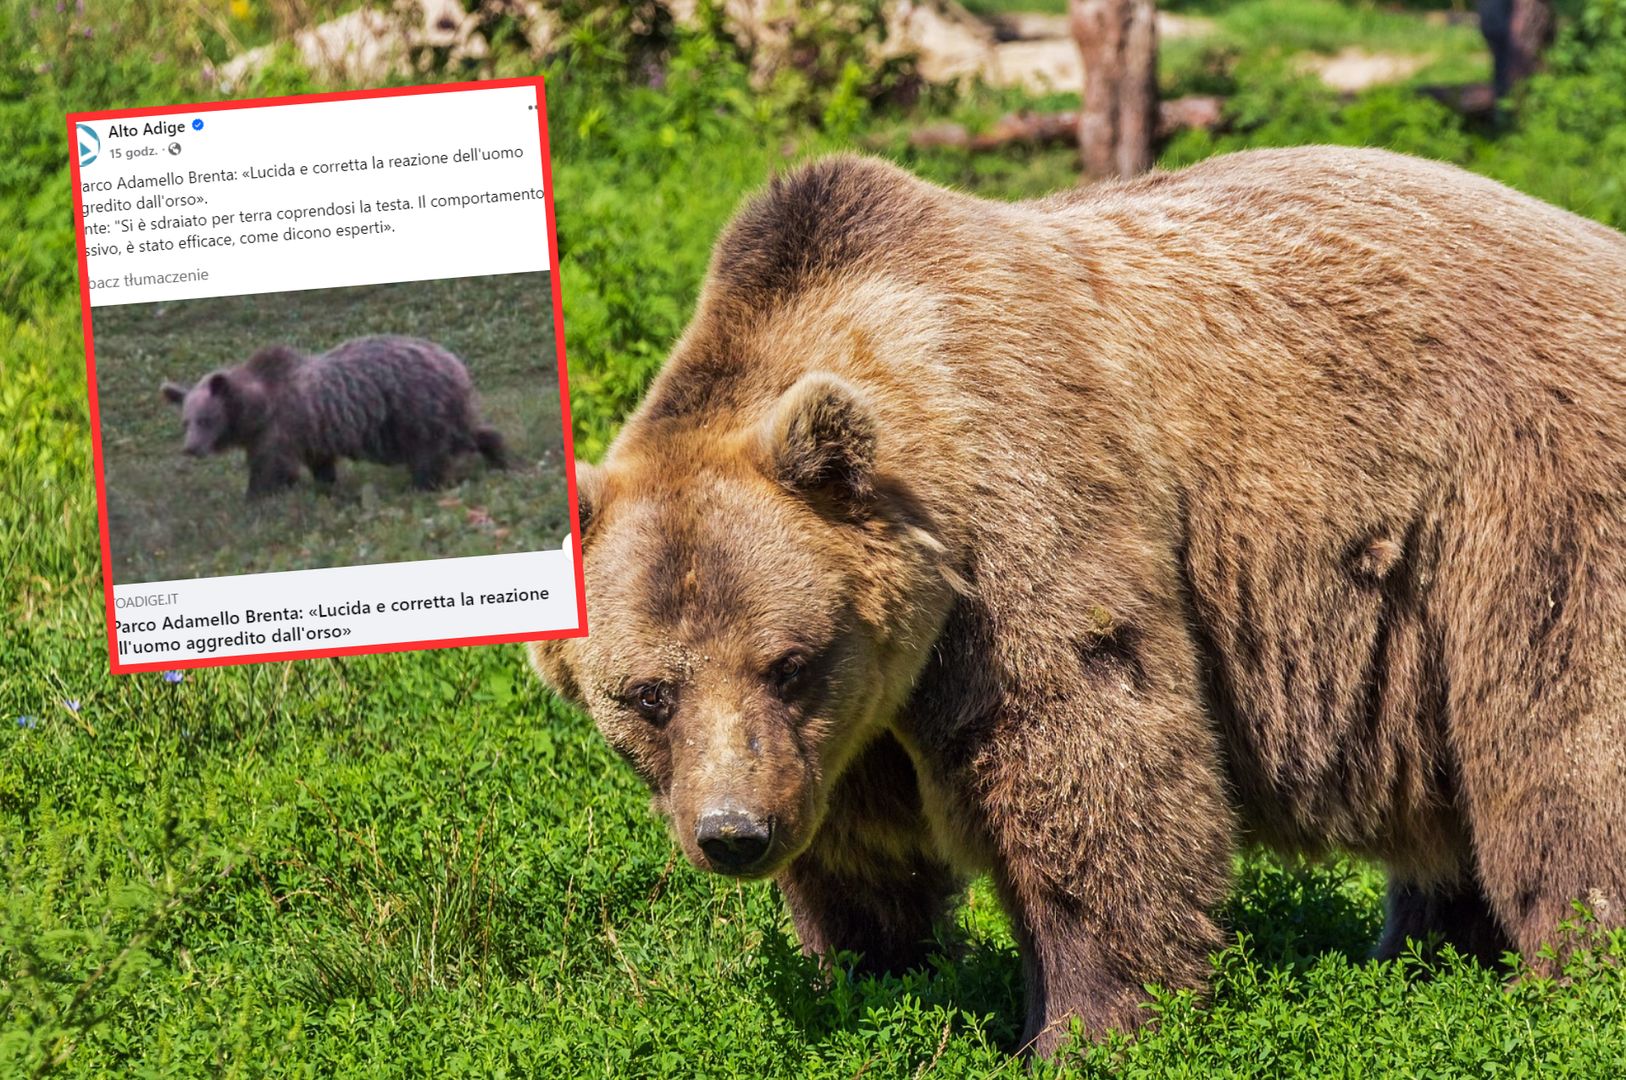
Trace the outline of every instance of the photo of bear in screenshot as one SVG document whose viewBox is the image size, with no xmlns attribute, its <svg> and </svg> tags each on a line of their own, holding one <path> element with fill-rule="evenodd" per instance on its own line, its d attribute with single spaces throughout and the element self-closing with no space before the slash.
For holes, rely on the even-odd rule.
<svg viewBox="0 0 1626 1080">
<path fill-rule="evenodd" d="M 95 311 L 113 580 L 121 584 L 223 574 L 381 563 L 557 547 L 570 530 L 548 276 L 516 274 L 109 307 Z"/>
<path fill-rule="evenodd" d="M 315 358 L 281 345 L 261 350 L 243 365 L 215 371 L 190 387 L 166 381 L 163 396 L 181 409 L 186 453 L 199 457 L 237 447 L 247 451 L 250 475 L 249 498 L 272 494 L 295 483 L 301 463 L 320 484 L 334 484 L 336 457 L 410 466 L 414 486 L 431 491 L 443 484 L 448 463 L 454 454 L 478 451 L 492 467 L 504 467 L 502 435 L 479 422 L 467 369 L 460 359 L 431 342 L 390 335 L 374 335 L 348 341 Z"/>
</svg>

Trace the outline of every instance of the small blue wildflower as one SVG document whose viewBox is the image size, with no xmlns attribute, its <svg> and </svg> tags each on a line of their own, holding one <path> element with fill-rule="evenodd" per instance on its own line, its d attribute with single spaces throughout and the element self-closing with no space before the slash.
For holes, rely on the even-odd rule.
<svg viewBox="0 0 1626 1080">
<path fill-rule="evenodd" d="M 81 706 L 80 700 L 70 698 L 64 699 L 63 704 L 70 712 L 79 713 Z"/>
<path fill-rule="evenodd" d="M 165 682 L 171 684 L 177 684 L 183 681 L 185 677 L 184 672 L 177 670 L 170 670 L 162 673 L 162 677 Z"/>
<path fill-rule="evenodd" d="M 17 717 L 16 723 L 18 727 L 26 729 L 32 729 L 37 727 L 37 718 L 27 715 L 21 715 Z"/>
</svg>

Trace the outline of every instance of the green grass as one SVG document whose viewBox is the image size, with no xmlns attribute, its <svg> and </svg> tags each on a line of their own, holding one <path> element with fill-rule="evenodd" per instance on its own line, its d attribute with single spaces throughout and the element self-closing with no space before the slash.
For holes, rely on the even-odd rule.
<svg viewBox="0 0 1626 1080">
<path fill-rule="evenodd" d="M 1066 14 L 1068 10 L 1068 0 L 963 0 L 963 6 L 971 12 L 985 16 L 1014 13 Z"/>
<path fill-rule="evenodd" d="M 1234 92 L 1234 68 L 1240 58 L 1253 65 L 1269 61 L 1288 63 L 1313 54 L 1330 55 L 1352 46 L 1369 53 L 1387 53 L 1428 57 L 1427 62 L 1401 85 L 1447 84 L 1490 80 L 1490 57 L 1482 36 L 1474 25 L 1430 23 L 1425 12 L 1334 0 L 1195 0 L 1178 6 L 1179 13 L 1213 20 L 1213 33 L 1168 40 L 1160 46 L 1160 81 L 1166 94 Z"/>
<path fill-rule="evenodd" d="M 1432 52 L 1483 52 L 1487 46 L 1473 23 L 1444 25 L 1427 20 L 1427 12 L 1373 3 L 1341 3 L 1336 0 L 1190 0 L 1166 7 L 1183 15 L 1213 19 L 1218 31 L 1256 49 L 1270 46 L 1286 51 L 1336 52 L 1351 46 L 1371 52 L 1427 53 Z M 1449 4 L 1429 5 L 1443 11 L 1451 9 Z"/>
<path fill-rule="evenodd" d="M 1489 80 L 1491 59 L 1484 41 L 1473 21 L 1446 23 L 1430 16 L 1472 8 L 1429 0 L 1410 5 L 1344 2 L 1340 0 L 1181 0 L 1158 4 L 1159 10 L 1211 22 L 1208 32 L 1159 41 L 1159 82 L 1166 96 L 1193 93 L 1229 93 L 1234 85 L 1231 73 L 1238 58 L 1290 60 L 1316 54 L 1329 55 L 1353 46 L 1367 52 L 1423 56 L 1428 62 L 1403 81 L 1403 85 L 1444 84 Z M 965 7 L 984 16 L 1029 12 L 1057 15 L 1067 13 L 1067 0 L 974 0 Z"/>
<path fill-rule="evenodd" d="M 547 274 L 509 275 L 99 308 L 93 315 L 114 579 L 120 583 L 478 555 L 556 547 L 568 529 L 551 293 Z M 283 342 L 314 355 L 357 335 L 395 333 L 435 340 L 465 360 L 478 391 L 483 418 L 503 433 L 512 462 L 509 470 L 491 471 L 473 454 L 456 461 L 450 487 L 434 492 L 415 491 L 405 468 L 342 460 L 334 490 L 320 492 L 307 474 L 292 491 L 252 502 L 245 500 L 246 461 L 238 450 L 198 460 L 181 456 L 179 412 L 156 393 L 165 378 L 189 384 L 214 368 L 242 363 L 259 347 Z"/>
<path fill-rule="evenodd" d="M 0 8 L 13 48 L 0 48 L 0 211 L 26 228 L 0 242 L 0 732 L 0 1076 L 1024 1076 L 1009 1052 L 1020 1027 L 1020 970 L 1008 929 L 984 882 L 974 886 L 942 953 L 924 970 L 878 979 L 823 976 L 802 956 L 774 890 L 701 875 L 679 860 L 635 779 L 580 716 L 546 697 L 513 646 L 189 672 L 183 682 L 107 675 L 83 361 L 60 150 L 62 109 L 195 97 L 194 75 L 154 56 L 188 55 L 146 5 L 114 6 L 84 39 L 72 10 Z M 715 233 L 742 192 L 799 157 L 879 134 L 893 156 L 928 176 L 1006 198 L 1074 182 L 1070 150 L 989 156 L 902 150 L 904 126 L 943 115 L 990 117 L 1016 100 L 997 94 L 858 115 L 815 101 L 817 126 L 767 107 L 714 41 L 685 41 L 662 90 L 624 85 L 625 41 L 610 35 L 549 79 L 562 272 L 578 443 L 596 457 L 684 325 Z M 1626 1069 L 1626 941 L 1618 935 L 1572 963 L 1565 982 L 1517 982 L 1459 960 L 1364 961 L 1381 917 L 1378 871 L 1346 860 L 1300 867 L 1249 854 L 1224 916 L 1236 937 L 1215 960 L 1212 998 L 1161 997 L 1155 1030 L 1069 1059 L 1079 1076 L 1620 1076 Z M 1624 220 L 1626 28 L 1606 0 L 1591 31 L 1528 96 L 1506 136 L 1468 132 L 1398 92 L 1367 95 L 1345 109 L 1248 52 L 1226 74 L 1239 88 L 1235 132 L 1170 147 L 1171 163 L 1238 146 L 1336 138 L 1405 146 L 1470 164 L 1606 220 Z M 257 90 L 302 89 L 299 75 L 282 69 Z M 242 477 L 223 463 L 222 490 L 237 495 Z M 509 74 L 531 63 L 513 55 L 495 69 Z M 220 55 L 206 28 L 199 47 Z"/>
</svg>

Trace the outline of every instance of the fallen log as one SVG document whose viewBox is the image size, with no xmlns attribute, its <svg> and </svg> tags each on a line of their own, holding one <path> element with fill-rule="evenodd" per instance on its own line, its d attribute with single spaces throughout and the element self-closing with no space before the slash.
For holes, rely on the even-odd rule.
<svg viewBox="0 0 1626 1080">
<path fill-rule="evenodd" d="M 1156 136 L 1160 140 L 1165 140 L 1181 130 L 1192 129 L 1211 131 L 1220 130 L 1224 125 L 1223 107 L 1224 98 L 1198 94 L 1160 102 Z"/>
<path fill-rule="evenodd" d="M 1074 111 L 1047 113 L 1023 111 L 1003 116 L 985 131 L 973 134 L 962 125 L 951 123 L 936 124 L 920 128 L 910 134 L 910 145 L 917 148 L 952 148 L 979 151 L 997 150 L 1014 145 L 1076 145 L 1078 134 L 1078 113 Z M 1218 130 L 1223 124 L 1223 98 L 1198 95 L 1160 102 L 1156 136 L 1160 141 L 1183 129 Z"/>
<path fill-rule="evenodd" d="M 1497 97 L 1493 85 L 1486 83 L 1457 85 L 1432 85 L 1420 87 L 1419 93 L 1436 100 L 1469 119 L 1484 119 L 1496 115 Z"/>
<path fill-rule="evenodd" d="M 968 147 L 976 151 L 994 150 L 1015 143 L 1040 145 L 1057 143 L 1076 142 L 1078 118 L 1076 110 L 1056 113 L 1021 113 L 1009 114 L 1001 118 L 988 130 L 969 137 Z"/>
</svg>

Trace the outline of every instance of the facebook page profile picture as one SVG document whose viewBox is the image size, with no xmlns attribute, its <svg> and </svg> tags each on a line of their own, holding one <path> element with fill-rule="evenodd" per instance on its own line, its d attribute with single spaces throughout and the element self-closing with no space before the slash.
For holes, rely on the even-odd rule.
<svg viewBox="0 0 1626 1080">
<path fill-rule="evenodd" d="M 100 137 L 94 128 L 84 123 L 77 123 L 77 130 L 79 157 L 79 163 L 81 167 L 87 166 L 98 157 L 100 146 Z"/>
</svg>

